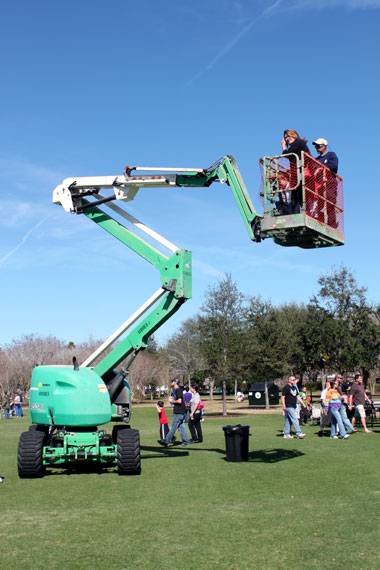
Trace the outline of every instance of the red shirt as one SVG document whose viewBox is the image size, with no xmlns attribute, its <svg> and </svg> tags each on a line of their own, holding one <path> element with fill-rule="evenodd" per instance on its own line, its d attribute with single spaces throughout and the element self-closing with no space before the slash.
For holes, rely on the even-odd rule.
<svg viewBox="0 0 380 570">
<path fill-rule="evenodd" d="M 158 413 L 159 415 L 159 423 L 162 424 L 168 424 L 168 420 L 164 409 L 162 407 Z"/>
</svg>

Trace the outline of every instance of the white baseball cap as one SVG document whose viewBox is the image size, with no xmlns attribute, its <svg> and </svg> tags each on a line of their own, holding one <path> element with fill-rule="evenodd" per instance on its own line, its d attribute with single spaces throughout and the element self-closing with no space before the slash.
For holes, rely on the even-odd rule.
<svg viewBox="0 0 380 570">
<path fill-rule="evenodd" d="M 328 145 L 328 141 L 326 139 L 322 138 L 319 138 L 312 142 L 314 143 L 311 144 L 316 145 L 323 145 L 327 146 Z"/>
</svg>

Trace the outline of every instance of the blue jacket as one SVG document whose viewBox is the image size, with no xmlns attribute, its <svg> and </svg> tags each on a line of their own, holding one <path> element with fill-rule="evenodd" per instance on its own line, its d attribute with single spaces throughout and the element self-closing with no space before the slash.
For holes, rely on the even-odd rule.
<svg viewBox="0 0 380 570">
<path fill-rule="evenodd" d="M 333 172 L 337 175 L 338 169 L 338 159 L 337 155 L 333 152 L 327 152 L 326 154 L 317 156 L 316 159 L 317 160 L 322 164 L 327 167 Z"/>
</svg>

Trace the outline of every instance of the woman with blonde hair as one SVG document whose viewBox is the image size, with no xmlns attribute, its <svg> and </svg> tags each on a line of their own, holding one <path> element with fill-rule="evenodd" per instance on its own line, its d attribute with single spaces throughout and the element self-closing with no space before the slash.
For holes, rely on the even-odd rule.
<svg viewBox="0 0 380 570">
<path fill-rule="evenodd" d="M 300 159 L 302 150 L 306 153 L 312 155 L 307 145 L 307 139 L 301 138 L 297 131 L 290 129 L 286 129 L 283 134 L 283 138 L 281 142 L 282 148 L 282 155 L 291 154 L 296 154 Z"/>
<path fill-rule="evenodd" d="M 285 129 L 281 143 L 282 147 L 282 155 L 288 155 L 290 176 L 290 184 L 289 185 L 291 189 L 290 195 L 290 201 L 287 206 L 287 211 L 284 210 L 284 213 L 294 214 L 295 213 L 300 213 L 303 201 L 302 196 L 302 189 L 300 184 L 297 184 L 298 180 L 297 169 L 297 159 L 292 155 L 296 154 L 301 160 L 301 152 L 311 155 L 310 151 L 307 145 L 307 140 L 300 137 L 297 131 L 290 129 Z"/>
</svg>

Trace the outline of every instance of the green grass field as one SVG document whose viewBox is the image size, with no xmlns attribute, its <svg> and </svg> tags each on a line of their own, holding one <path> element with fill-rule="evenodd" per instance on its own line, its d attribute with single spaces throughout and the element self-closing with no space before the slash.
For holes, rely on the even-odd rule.
<svg viewBox="0 0 380 570">
<path fill-rule="evenodd" d="M 307 437 L 303 440 L 284 440 L 281 436 L 283 417 L 279 414 L 254 414 L 239 418 L 207 418 L 202 424 L 205 443 L 189 448 L 162 448 L 158 446 L 158 421 L 153 406 L 136 406 L 132 425 L 141 431 L 142 459 L 142 474 L 135 477 L 120 477 L 112 470 L 95 473 L 69 473 L 51 469 L 43 479 L 21 481 L 17 475 L 16 458 L 19 434 L 28 429 L 28 418 L 0 420 L 0 473 L 6 477 L 0 487 L 0 559 L 2 568 L 33 569 L 136 569 L 219 569 L 378 568 L 380 564 L 379 514 L 380 510 L 380 427 L 368 436 L 362 430 L 345 441 L 316 437 L 316 427 L 305 427 Z M 223 427 L 225 423 L 251 425 L 250 462 L 230 463 L 226 461 Z"/>
</svg>

